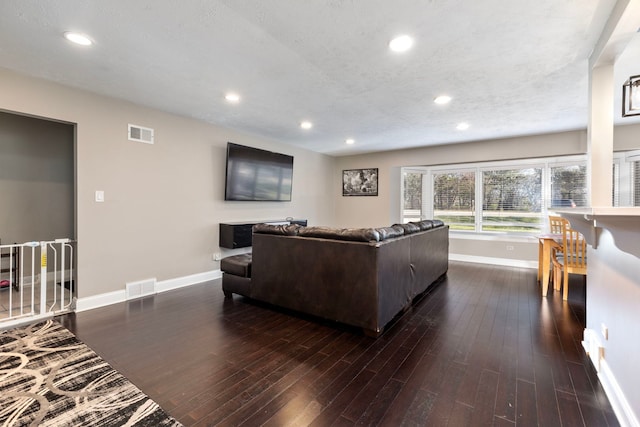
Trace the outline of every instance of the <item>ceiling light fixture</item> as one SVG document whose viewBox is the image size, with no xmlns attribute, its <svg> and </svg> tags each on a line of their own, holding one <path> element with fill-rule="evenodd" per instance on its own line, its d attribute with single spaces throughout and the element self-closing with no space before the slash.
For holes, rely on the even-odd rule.
<svg viewBox="0 0 640 427">
<path fill-rule="evenodd" d="M 468 129 L 470 125 L 468 123 L 462 122 L 463 123 L 459 123 L 456 127 L 456 129 L 461 131 L 466 130 Z"/>
<path fill-rule="evenodd" d="M 446 104 L 450 102 L 452 98 L 450 96 L 446 95 L 439 95 L 441 96 L 437 96 L 434 100 L 434 103 L 441 105 L 442 105 Z"/>
<path fill-rule="evenodd" d="M 225 99 L 230 102 L 232 103 L 236 103 L 240 101 L 240 97 L 238 94 L 234 93 L 228 93 L 225 95 Z"/>
<path fill-rule="evenodd" d="M 348 139 L 347 140 L 346 138 L 345 143 L 349 145 L 353 145 L 355 142 L 355 140 L 350 138 Z"/>
<path fill-rule="evenodd" d="M 408 51 L 413 45 L 413 40 L 410 36 L 406 35 L 401 35 L 392 39 L 389 43 L 389 47 L 392 51 L 400 53 Z"/>
<path fill-rule="evenodd" d="M 622 111 L 622 116 L 624 117 L 640 115 L 640 75 L 632 76 L 623 84 Z"/>
<path fill-rule="evenodd" d="M 311 122 L 307 121 L 303 121 L 300 123 L 300 127 L 303 129 L 311 129 L 313 125 Z"/>
<path fill-rule="evenodd" d="M 69 41 L 79 45 L 85 46 L 89 46 L 93 44 L 92 40 L 87 36 L 83 34 L 74 32 L 65 32 L 64 37 Z"/>
</svg>

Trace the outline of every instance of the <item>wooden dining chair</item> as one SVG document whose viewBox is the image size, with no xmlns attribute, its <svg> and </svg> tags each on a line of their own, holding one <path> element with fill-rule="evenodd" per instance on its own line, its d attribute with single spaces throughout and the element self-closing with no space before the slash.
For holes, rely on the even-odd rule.
<svg viewBox="0 0 640 427">
<path fill-rule="evenodd" d="M 587 248 L 586 241 L 582 235 L 577 231 L 567 227 L 563 233 L 562 254 L 558 253 L 552 256 L 552 262 L 554 266 L 553 276 L 555 281 L 563 284 L 563 300 L 567 300 L 568 296 L 568 274 L 580 274 L 586 277 L 587 271 Z"/>
<path fill-rule="evenodd" d="M 565 229 L 570 228 L 570 222 L 566 219 L 562 217 L 550 215 L 549 218 L 549 226 L 551 234 L 557 234 L 563 237 Z M 561 256 L 563 251 L 562 243 L 561 241 L 552 247 L 551 252 L 551 258 L 552 260 L 559 256 Z M 555 268 L 552 276 L 552 280 L 554 285 L 555 290 L 559 291 L 561 287 L 560 278 L 555 273 Z"/>
<path fill-rule="evenodd" d="M 562 235 L 564 232 L 565 228 L 570 227 L 570 224 L 568 220 L 562 217 L 549 215 L 549 221 L 550 233 Z"/>
</svg>

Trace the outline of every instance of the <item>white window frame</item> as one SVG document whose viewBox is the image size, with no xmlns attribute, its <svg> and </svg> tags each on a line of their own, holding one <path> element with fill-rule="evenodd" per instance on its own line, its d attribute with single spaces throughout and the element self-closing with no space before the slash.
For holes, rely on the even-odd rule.
<svg viewBox="0 0 640 427">
<path fill-rule="evenodd" d="M 481 172 L 491 170 L 501 170 L 531 168 L 542 168 L 542 218 L 547 217 L 550 211 L 549 198 L 551 184 L 550 171 L 551 167 L 578 165 L 586 165 L 587 155 L 574 155 L 570 156 L 525 159 L 502 161 L 482 162 L 444 165 L 402 168 L 403 172 L 423 174 L 423 190 L 421 215 L 423 219 L 433 219 L 434 211 L 433 203 L 434 183 L 433 177 L 434 173 L 444 173 L 475 172 L 475 230 L 471 231 L 463 230 L 451 230 L 451 233 L 460 235 L 491 236 L 502 236 L 514 238 L 521 237 L 527 238 L 536 233 L 514 233 L 494 231 L 482 231 L 483 182 Z M 400 218 L 404 218 L 404 195 L 400 209 Z M 402 194 L 404 194 L 404 187 L 402 187 Z"/>
<path fill-rule="evenodd" d="M 542 216 L 546 217 L 551 212 L 550 205 L 551 177 L 550 168 L 576 165 L 587 165 L 587 155 L 573 155 L 569 156 L 546 157 L 505 161 L 482 162 L 416 167 L 402 167 L 403 172 L 423 174 L 423 192 L 421 213 L 422 219 L 432 219 L 434 214 L 433 199 L 434 186 L 433 174 L 445 172 L 455 173 L 475 171 L 476 190 L 475 199 L 475 231 L 457 230 L 450 230 L 459 237 L 470 236 L 493 238 L 490 236 L 503 236 L 514 239 L 531 236 L 531 233 L 514 233 L 490 231 L 482 231 L 482 208 L 483 204 L 482 179 L 482 171 L 502 169 L 519 169 L 529 167 L 542 167 L 542 197 L 543 203 Z M 613 154 L 613 166 L 615 170 L 613 177 L 613 191 L 612 198 L 617 206 L 633 206 L 640 201 L 635 201 L 633 163 L 640 161 L 640 150 L 617 152 Z M 403 195 L 400 208 L 400 218 L 404 218 L 404 197 Z M 402 193 L 404 196 L 404 180 L 402 180 Z"/>
</svg>

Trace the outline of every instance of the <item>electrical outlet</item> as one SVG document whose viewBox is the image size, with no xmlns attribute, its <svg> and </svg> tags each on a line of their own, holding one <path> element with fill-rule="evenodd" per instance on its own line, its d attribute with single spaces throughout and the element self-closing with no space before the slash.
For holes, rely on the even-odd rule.
<svg viewBox="0 0 640 427">
<path fill-rule="evenodd" d="M 221 253 L 214 253 L 213 256 L 213 261 L 220 261 L 222 256 L 221 257 Z"/>
<path fill-rule="evenodd" d="M 507 245 L 506 248 L 507 251 L 514 251 L 514 246 L 512 245 Z"/>
</svg>

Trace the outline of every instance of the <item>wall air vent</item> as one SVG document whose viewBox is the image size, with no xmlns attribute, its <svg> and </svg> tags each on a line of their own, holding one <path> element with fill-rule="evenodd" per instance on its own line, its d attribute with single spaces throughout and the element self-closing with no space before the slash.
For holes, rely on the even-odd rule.
<svg viewBox="0 0 640 427">
<path fill-rule="evenodd" d="M 142 297 L 155 294 L 156 292 L 156 278 L 152 278 L 144 280 L 126 283 L 126 299 L 128 300 Z"/>
<path fill-rule="evenodd" d="M 145 143 L 150 144 L 154 144 L 154 131 L 153 129 L 131 124 L 128 124 L 128 139 L 132 141 Z"/>
</svg>

